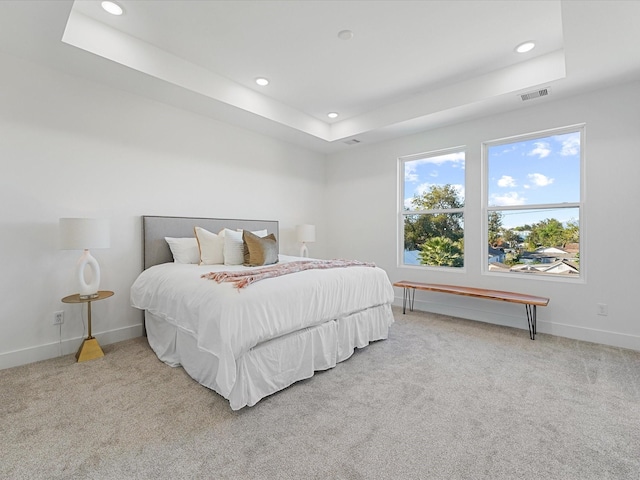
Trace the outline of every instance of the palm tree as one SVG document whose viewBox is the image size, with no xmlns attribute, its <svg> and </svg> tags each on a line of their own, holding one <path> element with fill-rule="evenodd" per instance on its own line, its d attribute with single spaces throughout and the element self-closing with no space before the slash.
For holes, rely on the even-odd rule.
<svg viewBox="0 0 640 480">
<path fill-rule="evenodd" d="M 439 236 L 430 238 L 425 241 L 419 254 L 422 264 L 428 265 L 439 266 L 459 267 L 463 266 L 464 261 L 463 254 L 463 250 L 459 242 L 455 242 L 445 237 Z"/>
</svg>

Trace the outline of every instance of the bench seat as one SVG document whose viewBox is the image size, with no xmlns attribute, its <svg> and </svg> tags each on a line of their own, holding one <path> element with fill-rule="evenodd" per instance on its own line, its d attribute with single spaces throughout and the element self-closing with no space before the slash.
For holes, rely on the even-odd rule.
<svg viewBox="0 0 640 480">
<path fill-rule="evenodd" d="M 453 294 L 486 299 L 501 301 L 512 303 L 524 304 L 526 309 L 530 338 L 534 341 L 536 332 L 536 306 L 547 306 L 549 302 L 549 298 L 511 292 L 471 287 L 426 283 L 403 280 L 392 284 L 397 287 L 403 288 L 403 314 L 406 313 L 406 306 L 408 301 L 411 312 L 413 309 L 415 290 L 433 291 L 433 292 Z"/>
</svg>

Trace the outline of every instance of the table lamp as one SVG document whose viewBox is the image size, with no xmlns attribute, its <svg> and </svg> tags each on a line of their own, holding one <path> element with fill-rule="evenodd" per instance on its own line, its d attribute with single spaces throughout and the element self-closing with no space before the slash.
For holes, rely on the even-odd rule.
<svg viewBox="0 0 640 480">
<path fill-rule="evenodd" d="M 305 243 L 310 243 L 315 242 L 315 225 L 304 224 L 296 226 L 297 240 L 302 243 L 300 254 L 301 257 L 308 257 L 308 249 Z"/>
<path fill-rule="evenodd" d="M 75 277 L 79 294 L 81 299 L 97 298 L 100 282 L 100 270 L 99 265 L 95 258 L 90 254 L 89 249 L 104 248 L 109 248 L 110 242 L 109 224 L 107 219 L 89 218 L 59 218 L 61 248 L 68 250 L 83 250 L 83 254 L 77 262 Z M 85 275 L 87 266 L 91 273 L 89 282 Z"/>
</svg>

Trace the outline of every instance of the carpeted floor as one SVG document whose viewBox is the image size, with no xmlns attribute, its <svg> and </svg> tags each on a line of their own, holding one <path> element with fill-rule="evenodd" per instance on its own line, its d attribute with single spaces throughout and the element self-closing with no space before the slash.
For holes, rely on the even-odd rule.
<svg viewBox="0 0 640 480">
<path fill-rule="evenodd" d="M 224 398 L 192 381 L 180 368 L 171 368 L 158 361 L 143 337 L 104 347 L 106 357 L 77 365 L 73 355 L 0 371 L 0 479 L 467 479 L 640 479 L 640 353 L 540 334 L 531 342 L 526 331 L 418 312 L 404 315 L 395 309 L 396 319 L 388 340 L 372 344 L 332 370 L 318 374 L 239 412 L 232 412 Z"/>
</svg>

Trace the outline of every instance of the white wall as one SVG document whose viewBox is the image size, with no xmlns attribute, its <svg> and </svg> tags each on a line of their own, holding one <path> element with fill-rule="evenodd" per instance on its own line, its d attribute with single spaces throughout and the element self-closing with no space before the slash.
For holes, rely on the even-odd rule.
<svg viewBox="0 0 640 480">
<path fill-rule="evenodd" d="M 58 250 L 58 218 L 85 216 L 110 218 L 111 249 L 92 251 L 102 267 L 102 289 L 114 290 L 116 296 L 93 304 L 93 330 L 102 345 L 141 334 L 141 313 L 129 306 L 129 288 L 141 268 L 141 215 L 165 215 L 267 219 L 280 221 L 281 253 L 298 254 L 293 231 L 297 223 L 312 223 L 325 232 L 324 203 L 325 179 L 324 156 L 225 124 L 1 54 L 2 75 L 0 79 L 0 250 L 2 254 L 0 277 L 0 369 L 75 351 L 80 345 L 83 329 L 80 305 L 61 304 L 61 298 L 74 292 L 72 272 L 80 252 Z M 66 319 L 61 330 L 52 325 L 52 313 L 62 309 Z M 322 243 L 313 245 L 314 255 L 323 255 Z"/>
<path fill-rule="evenodd" d="M 454 283 L 520 291 L 551 297 L 550 306 L 539 309 L 539 331 L 632 348 L 640 350 L 640 322 L 636 321 L 635 299 L 639 262 L 634 246 L 640 230 L 636 217 L 640 194 L 636 186 L 640 173 L 640 85 L 636 83 L 556 102 L 545 98 L 522 110 L 444 128 L 371 146 L 364 145 L 327 157 L 219 122 L 0 54 L 0 249 L 2 256 L 0 275 L 0 369 L 76 351 L 83 335 L 80 306 L 62 304 L 59 299 L 73 292 L 72 270 L 80 253 L 58 250 L 58 218 L 70 216 L 105 216 L 112 222 L 111 249 L 93 251 L 102 268 L 102 288 L 116 291 L 116 296 L 93 304 L 93 331 L 103 345 L 141 334 L 141 313 L 129 306 L 128 289 L 141 268 L 141 214 L 279 219 L 282 253 L 297 254 L 293 230 L 297 223 L 316 223 L 319 241 L 309 247 L 313 256 L 369 259 L 386 269 L 392 281 L 403 279 Z M 587 268 L 587 282 L 571 284 L 481 275 L 480 155 L 481 141 L 586 122 L 586 154 L 587 204 L 584 218 L 586 245 L 580 262 Z M 418 271 L 397 266 L 397 160 L 399 156 L 467 144 L 466 272 Z M 419 292 L 417 308 L 525 328 L 524 310 L 515 305 Z M 66 319 L 61 331 L 52 325 L 52 312 L 63 309 Z M 598 301 L 610 305 L 607 318 L 595 314 Z"/>
<path fill-rule="evenodd" d="M 640 86 L 638 82 L 560 101 L 542 99 L 521 110 L 446 127 L 370 146 L 360 145 L 349 151 L 329 156 L 327 166 L 327 201 L 329 240 L 327 253 L 331 257 L 353 257 L 376 262 L 387 271 L 392 282 L 403 279 L 439 283 L 449 283 L 515 291 L 550 297 L 550 306 L 538 309 L 538 331 L 640 350 L 640 325 L 637 312 L 639 258 L 636 252 L 640 229 L 638 220 L 640 164 Z M 586 283 L 571 283 L 516 277 L 499 277 L 480 274 L 486 242 L 481 237 L 481 142 L 494 139 L 576 124 L 586 122 L 586 207 L 581 216 L 585 243 L 581 255 L 581 267 L 586 270 Z M 397 239 L 398 157 L 466 144 L 466 271 L 417 270 L 397 265 Z M 523 306 L 453 296 L 419 292 L 416 296 L 416 308 L 522 328 L 526 328 L 526 318 Z M 596 316 L 597 302 L 609 304 L 609 316 Z M 396 289 L 396 302 L 401 303 L 402 291 Z"/>
</svg>

